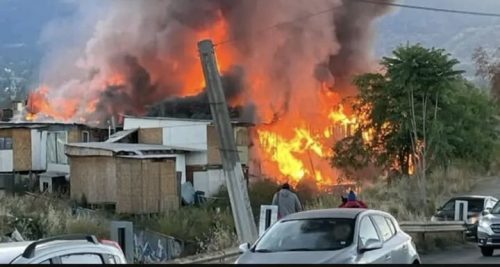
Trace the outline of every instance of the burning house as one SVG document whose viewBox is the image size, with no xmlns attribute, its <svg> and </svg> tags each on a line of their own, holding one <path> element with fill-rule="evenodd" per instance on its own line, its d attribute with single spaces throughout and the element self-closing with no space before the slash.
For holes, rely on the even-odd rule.
<svg viewBox="0 0 500 267">
<path fill-rule="evenodd" d="M 100 129 L 93 128 L 82 124 L 70 123 L 45 122 L 45 123 L 26 122 L 8 123 L 0 123 L 0 190 L 4 191 L 13 192 L 15 184 L 30 183 L 33 185 L 39 183 L 40 191 L 53 191 L 53 184 L 63 185 L 67 183 L 67 177 L 69 173 L 69 166 L 67 157 L 64 153 L 64 145 L 70 142 L 81 142 L 100 141 L 105 139 L 107 132 Z"/>
<path fill-rule="evenodd" d="M 255 125 L 251 140 L 251 155 L 261 162 L 260 168 L 266 176 L 294 184 L 305 178 L 311 178 L 321 185 L 331 185 L 338 182 L 339 172 L 330 166 L 331 148 L 339 138 L 348 134 L 359 118 L 352 117 L 347 105 L 343 106 L 343 100 L 357 93 L 351 83 L 353 75 L 377 69 L 377 62 L 372 58 L 375 20 L 389 11 L 389 7 L 382 4 L 393 0 L 380 1 L 376 4 L 345 0 L 239 0 L 165 1 L 114 1 L 102 18 L 88 19 L 96 22 L 88 42 L 69 47 L 58 47 L 42 67 L 42 85 L 31 93 L 28 103 L 30 119 L 50 118 L 54 120 L 101 124 L 108 118 L 125 114 L 139 116 L 147 115 L 149 107 L 163 101 L 175 99 L 175 103 L 202 101 L 205 85 L 196 46 L 198 41 L 209 38 L 216 44 L 217 62 L 224 81 L 224 89 L 230 107 L 250 107 L 245 114 Z M 206 150 L 205 155 L 192 156 L 192 163 L 185 166 L 207 166 L 206 173 L 186 168 L 185 180 L 191 180 L 206 192 L 214 191 L 212 185 L 200 185 L 218 171 L 207 168 L 217 164 L 209 149 L 210 132 L 209 123 L 188 122 L 196 126 L 177 135 L 163 125 L 163 120 L 142 120 L 131 127 L 131 118 L 125 118 L 127 128 L 150 128 L 150 135 L 159 145 L 182 144 Z M 175 105 L 171 108 L 155 110 L 155 114 L 175 113 L 184 110 Z M 81 14 L 95 14 L 82 5 Z M 201 131 L 195 142 L 193 132 L 197 126 Z M 57 36 L 50 36 L 55 43 L 59 44 Z M 191 119 L 197 115 L 188 110 Z"/>
<path fill-rule="evenodd" d="M 215 194 L 225 182 L 225 178 L 223 174 L 222 163 L 219 151 L 219 143 L 216 133 L 215 126 L 211 120 L 205 120 L 153 117 L 138 117 L 126 116 L 124 119 L 124 130 L 133 129 L 138 129 L 138 139 L 139 143 L 160 145 L 176 147 L 183 147 L 191 150 L 183 155 L 177 156 L 178 169 L 181 173 L 181 183 L 189 182 L 193 185 L 195 190 L 204 192 L 209 196 Z M 252 145 L 250 135 L 250 130 L 251 124 L 233 121 L 233 125 L 236 143 L 243 169 L 247 171 L 247 178 L 248 180 L 249 152 Z"/>
</svg>

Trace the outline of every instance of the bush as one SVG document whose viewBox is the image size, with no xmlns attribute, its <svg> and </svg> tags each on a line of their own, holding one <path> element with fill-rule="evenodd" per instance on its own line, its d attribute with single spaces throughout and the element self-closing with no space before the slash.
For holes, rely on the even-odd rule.
<svg viewBox="0 0 500 267">
<path fill-rule="evenodd" d="M 6 197 L 0 198 L 0 214 L 6 217 L 0 225 L 0 232 L 4 234 L 13 231 L 15 227 L 25 239 L 34 240 L 47 237 L 74 233 L 91 234 L 95 235 L 99 238 L 104 238 L 109 237 L 109 227 L 107 219 L 96 213 L 93 217 L 87 216 L 74 216 L 68 203 L 47 198 L 34 198 L 27 195 L 22 197 Z"/>
<path fill-rule="evenodd" d="M 154 231 L 180 239 L 185 242 L 185 250 L 182 255 L 190 255 L 210 248 L 204 245 L 214 241 L 219 246 L 224 246 L 227 242 L 223 240 L 215 240 L 217 235 L 226 238 L 235 232 L 233 219 L 229 209 L 219 209 L 218 212 L 207 205 L 199 207 L 184 207 L 177 211 L 159 215 L 137 218 L 136 221 L 139 225 L 147 229 Z"/>
</svg>

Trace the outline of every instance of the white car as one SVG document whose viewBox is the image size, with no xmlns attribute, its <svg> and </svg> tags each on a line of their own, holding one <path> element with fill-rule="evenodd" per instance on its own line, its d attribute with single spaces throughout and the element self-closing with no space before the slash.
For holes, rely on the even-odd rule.
<svg viewBox="0 0 500 267">
<path fill-rule="evenodd" d="M 240 264 L 322 264 L 371 263 L 388 264 L 392 263 L 403 264 L 419 264 L 421 261 L 411 237 L 401 230 L 395 218 L 389 214 L 378 210 L 338 208 L 334 209 L 316 210 L 301 212 L 289 215 L 274 224 L 251 246 L 247 243 L 240 246 L 241 255 L 235 263 Z"/>
<path fill-rule="evenodd" d="M 0 264 L 125 264 L 127 263 L 124 255 L 118 244 L 112 241 L 98 241 L 95 236 L 87 235 L 67 235 L 69 236 L 54 237 L 35 241 L 0 243 Z"/>
</svg>

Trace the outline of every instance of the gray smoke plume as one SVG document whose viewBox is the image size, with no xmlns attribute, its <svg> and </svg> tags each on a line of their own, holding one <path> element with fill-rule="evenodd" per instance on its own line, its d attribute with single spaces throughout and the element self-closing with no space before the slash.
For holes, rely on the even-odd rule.
<svg viewBox="0 0 500 267">
<path fill-rule="evenodd" d="M 85 118 L 104 122 L 110 115 L 123 114 L 146 114 L 148 107 L 167 99 L 167 105 L 187 105 L 195 106 L 196 102 L 203 103 L 206 97 L 203 92 L 201 70 L 196 44 L 202 39 L 212 38 L 216 43 L 231 40 L 216 47 L 219 62 L 225 64 L 225 88 L 228 99 L 243 99 L 243 104 L 249 106 L 243 113 L 260 121 L 274 121 L 292 111 L 306 116 L 313 115 L 317 96 L 313 95 L 319 82 L 327 82 L 339 90 L 349 87 L 350 75 L 367 70 L 371 63 L 371 46 L 374 35 L 373 23 L 375 19 L 388 11 L 388 6 L 367 4 L 349 0 L 191 0 L 118 0 L 105 2 L 109 7 L 96 18 L 87 4 L 82 4 L 80 14 L 89 14 L 85 22 L 96 21 L 93 30 L 86 42 L 51 50 L 40 78 L 51 88 L 47 100 L 54 108 L 59 105 L 56 100 L 67 98 L 80 100 L 73 119 Z M 88 114 L 88 102 L 98 99 L 95 112 Z M 231 74 L 231 64 L 239 67 L 244 76 Z M 72 35 L 79 35 L 76 28 Z M 255 107 L 255 114 L 249 114 Z M 50 40 L 50 34 L 44 38 Z"/>
</svg>

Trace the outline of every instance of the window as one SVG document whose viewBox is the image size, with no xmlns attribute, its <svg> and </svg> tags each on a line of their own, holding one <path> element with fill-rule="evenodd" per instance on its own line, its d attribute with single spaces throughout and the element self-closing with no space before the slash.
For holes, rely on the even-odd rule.
<svg viewBox="0 0 500 267">
<path fill-rule="evenodd" d="M 103 264 L 103 261 L 100 255 L 94 254 L 72 254 L 70 255 L 60 256 L 61 262 L 63 264 Z"/>
<path fill-rule="evenodd" d="M 370 217 L 364 217 L 361 222 L 360 224 L 359 231 L 359 245 L 364 246 L 368 245 L 368 241 L 374 242 L 376 241 L 380 241 L 380 239 L 376 230 L 372 222 L 369 218 Z"/>
<path fill-rule="evenodd" d="M 0 137 L 0 150 L 11 150 L 12 148 L 12 138 L 6 137 Z"/>
<path fill-rule="evenodd" d="M 338 250 L 346 247 L 352 244 L 354 233 L 354 220 L 341 218 L 323 218 L 319 219 L 288 220 L 281 221 L 273 225 L 257 244 L 255 248 L 255 252 L 298 251 L 325 251 Z"/>
<path fill-rule="evenodd" d="M 449 201 L 442 207 L 442 211 L 454 211 L 455 209 L 455 200 L 453 199 Z"/>
<path fill-rule="evenodd" d="M 387 217 L 385 218 L 386 220 L 388 225 L 389 225 L 392 235 L 396 234 L 396 228 L 393 221 L 389 218 Z"/>
<path fill-rule="evenodd" d="M 68 162 L 67 157 L 64 152 L 64 147 L 67 142 L 67 132 L 47 132 L 47 162 L 55 164 L 67 164 Z"/>
<path fill-rule="evenodd" d="M 372 216 L 372 217 L 375 223 L 378 227 L 382 236 L 382 239 L 384 242 L 390 239 L 393 235 L 393 234 L 389 225 L 384 216 L 376 215 Z"/>
<path fill-rule="evenodd" d="M 82 142 L 90 142 L 90 135 L 89 131 L 82 131 Z"/>
<path fill-rule="evenodd" d="M 47 259 L 49 260 L 46 260 L 42 262 L 39 263 L 41 264 L 52 264 L 52 263 L 51 259 Z"/>
</svg>

